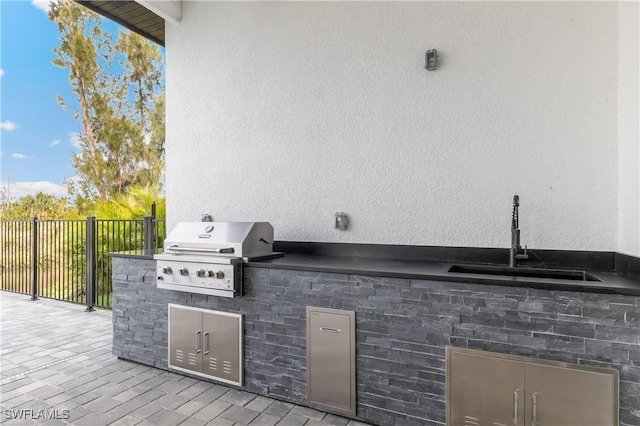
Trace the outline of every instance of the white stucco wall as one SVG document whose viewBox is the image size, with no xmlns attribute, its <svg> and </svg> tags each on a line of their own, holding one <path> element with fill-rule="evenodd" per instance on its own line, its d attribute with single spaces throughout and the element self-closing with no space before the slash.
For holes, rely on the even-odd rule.
<svg viewBox="0 0 640 426">
<path fill-rule="evenodd" d="M 610 2 L 319 2 L 183 2 L 181 25 L 167 25 L 167 191 L 169 228 L 179 221 L 198 220 L 203 212 L 210 212 L 216 220 L 263 220 L 273 222 L 278 240 L 496 247 L 508 247 L 512 195 L 520 194 L 522 242 L 533 248 L 616 250 L 618 243 L 618 154 L 617 147 L 618 5 Z M 438 71 L 423 70 L 425 50 L 437 47 L 443 63 Z M 333 229 L 334 212 L 345 211 L 352 219 L 348 231 Z"/>
<path fill-rule="evenodd" d="M 619 56 L 620 60 L 618 93 L 619 153 L 619 252 L 640 257 L 640 107 L 640 87 L 639 83 L 640 77 L 639 55 L 640 47 L 640 34 L 639 29 L 640 15 L 638 2 L 621 2 L 619 9 L 620 36 L 619 41 Z"/>
</svg>

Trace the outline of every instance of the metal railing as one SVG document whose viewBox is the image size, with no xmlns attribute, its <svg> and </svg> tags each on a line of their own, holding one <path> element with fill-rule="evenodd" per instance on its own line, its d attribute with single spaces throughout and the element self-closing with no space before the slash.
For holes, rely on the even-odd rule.
<svg viewBox="0 0 640 426">
<path fill-rule="evenodd" d="M 128 252 L 132 254 L 154 254 L 161 246 L 166 234 L 165 220 L 157 220 L 152 215 L 139 220 L 99 219 L 89 217 L 85 220 L 4 220 L 0 221 L 0 289 L 30 295 L 33 300 L 42 297 L 86 304 L 89 311 L 96 307 L 111 308 L 112 301 L 111 258 L 107 253 L 118 252 Z"/>
</svg>

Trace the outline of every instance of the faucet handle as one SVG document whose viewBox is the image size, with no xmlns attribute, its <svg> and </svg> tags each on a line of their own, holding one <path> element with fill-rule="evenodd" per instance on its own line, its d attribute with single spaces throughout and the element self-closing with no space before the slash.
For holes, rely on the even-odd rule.
<svg viewBox="0 0 640 426">
<path fill-rule="evenodd" d="M 516 259 L 523 260 L 527 260 L 528 258 L 527 250 L 527 246 L 525 245 L 524 249 L 524 253 L 520 254 L 516 254 Z"/>
</svg>

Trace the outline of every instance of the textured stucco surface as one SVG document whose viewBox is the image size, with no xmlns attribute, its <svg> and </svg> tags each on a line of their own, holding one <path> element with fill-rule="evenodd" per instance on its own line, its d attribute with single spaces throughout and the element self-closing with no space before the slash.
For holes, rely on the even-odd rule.
<svg viewBox="0 0 640 426">
<path fill-rule="evenodd" d="M 622 2 L 619 6 L 620 40 L 620 63 L 618 91 L 619 95 L 618 103 L 619 125 L 619 219 L 619 251 L 634 256 L 640 256 L 640 79 L 640 63 L 639 59 L 640 45 L 640 2 Z"/>
<path fill-rule="evenodd" d="M 169 228 L 179 221 L 196 220 L 206 211 L 217 220 L 261 220 L 273 222 L 278 240 L 324 241 L 396 244 L 505 247 L 509 244 L 511 198 L 516 192 L 521 198 L 522 243 L 540 249 L 617 250 L 618 241 L 618 149 L 617 144 L 618 4 L 606 2 L 183 2 L 182 24 L 167 26 L 167 191 Z M 424 70 L 424 51 L 433 48 L 440 50 L 442 65 L 436 72 Z M 345 211 L 352 219 L 346 232 L 333 229 L 334 212 Z"/>
</svg>

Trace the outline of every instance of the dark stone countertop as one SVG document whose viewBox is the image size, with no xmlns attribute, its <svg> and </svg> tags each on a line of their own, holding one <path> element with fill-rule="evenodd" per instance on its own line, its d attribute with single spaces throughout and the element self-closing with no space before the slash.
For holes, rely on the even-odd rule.
<svg viewBox="0 0 640 426">
<path fill-rule="evenodd" d="M 448 272 L 449 268 L 455 263 L 420 261 L 409 261 L 373 258 L 307 255 L 302 254 L 287 254 L 283 257 L 265 260 L 247 262 L 246 267 L 283 269 L 386 277 L 470 283 L 519 287 L 525 287 L 554 290 L 631 295 L 640 296 L 640 280 L 632 277 L 615 272 L 602 272 L 590 271 L 590 273 L 602 281 L 582 281 L 563 279 L 554 279 L 531 277 L 520 277 Z"/>
<path fill-rule="evenodd" d="M 112 252 L 108 253 L 109 256 L 119 258 L 127 258 L 142 259 L 146 259 L 153 260 L 153 256 L 158 253 L 154 251 L 141 251 L 134 251 Z"/>
<path fill-rule="evenodd" d="M 521 267 L 539 267 L 557 269 L 584 269 L 602 281 L 581 281 L 575 280 L 448 272 L 453 264 L 488 264 L 506 266 L 497 260 L 507 259 L 508 251 L 499 249 L 454 248 L 446 247 L 377 246 L 293 243 L 280 243 L 279 249 L 287 253 L 282 257 L 249 261 L 246 267 L 280 269 L 400 278 L 535 288 L 553 290 L 616 294 L 640 296 L 640 280 L 635 273 L 639 262 L 637 258 L 615 254 L 617 259 L 629 260 L 632 267 L 625 265 L 624 273 L 610 269 L 614 267 L 614 253 L 598 252 L 530 251 L 540 262 Z M 108 253 L 113 257 L 153 260 L 154 251 L 131 251 L 127 252 Z M 392 258 L 383 258 L 386 253 Z M 455 262 L 448 259 L 460 259 Z"/>
</svg>

